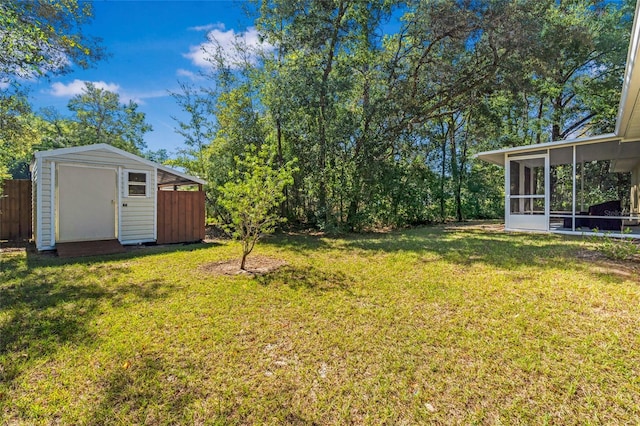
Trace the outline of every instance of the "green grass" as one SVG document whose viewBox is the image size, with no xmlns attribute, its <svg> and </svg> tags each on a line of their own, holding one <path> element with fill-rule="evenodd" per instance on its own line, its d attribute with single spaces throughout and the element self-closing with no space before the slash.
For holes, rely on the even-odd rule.
<svg viewBox="0 0 640 426">
<path fill-rule="evenodd" d="M 640 287 L 637 273 L 617 264 L 615 268 L 576 256 L 587 244 L 582 239 L 545 235 L 510 234 L 470 227 L 431 227 L 398 232 L 329 238 L 304 235 L 274 237 L 256 248 L 256 254 L 287 260 L 288 266 L 266 276 L 213 276 L 198 269 L 202 265 L 239 256 L 240 246 L 234 242 L 144 249 L 117 256 L 68 260 L 30 254 L 3 254 L 0 266 L 0 424 L 430 424 L 638 424 L 640 420 Z"/>
</svg>

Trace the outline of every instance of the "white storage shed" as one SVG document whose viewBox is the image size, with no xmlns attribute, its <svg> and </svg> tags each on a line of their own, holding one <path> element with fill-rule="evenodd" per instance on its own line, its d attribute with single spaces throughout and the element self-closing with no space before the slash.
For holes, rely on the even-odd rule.
<svg viewBox="0 0 640 426">
<path fill-rule="evenodd" d="M 31 165 L 33 196 L 33 224 L 35 244 L 38 250 L 55 250 L 56 243 L 106 240 L 117 239 L 122 244 L 134 244 L 154 242 L 183 242 L 199 240 L 204 237 L 204 194 L 202 190 L 203 180 L 153 162 L 106 144 L 96 144 L 36 152 Z M 178 204 L 178 199 L 166 201 L 158 199 L 171 192 L 186 194 L 193 202 Z M 168 191 L 185 185 L 196 185 L 199 191 Z"/>
</svg>

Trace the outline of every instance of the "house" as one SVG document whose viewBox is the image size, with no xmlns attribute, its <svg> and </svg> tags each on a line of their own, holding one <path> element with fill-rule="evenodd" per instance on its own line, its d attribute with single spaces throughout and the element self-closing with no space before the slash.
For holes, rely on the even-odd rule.
<svg viewBox="0 0 640 426">
<path fill-rule="evenodd" d="M 573 234 L 610 232 L 614 235 L 640 237 L 640 103 L 640 67 L 635 63 L 640 57 L 640 41 L 639 4 L 636 10 L 616 125 L 614 133 L 477 153 L 476 158 L 505 167 L 505 230 L 540 231 Z M 585 181 L 586 171 L 595 167 L 620 174 L 626 182 L 623 187 L 613 188 L 605 194 L 599 193 L 597 199 Z"/>
<path fill-rule="evenodd" d="M 36 152 L 31 163 L 34 241 L 38 250 L 53 250 L 58 243 L 117 239 L 121 244 L 164 243 L 197 241 L 203 239 L 205 222 L 203 185 L 205 181 L 153 162 L 106 144 L 97 144 Z M 185 185 L 193 186 L 197 191 L 177 191 Z"/>
</svg>

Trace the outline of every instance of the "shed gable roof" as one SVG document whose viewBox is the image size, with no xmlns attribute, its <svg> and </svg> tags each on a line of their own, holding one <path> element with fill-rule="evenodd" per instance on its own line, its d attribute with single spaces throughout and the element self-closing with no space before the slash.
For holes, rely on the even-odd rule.
<svg viewBox="0 0 640 426">
<path fill-rule="evenodd" d="M 42 151 L 34 153 L 34 158 L 37 159 L 53 158 L 70 154 L 90 152 L 91 151 L 105 150 L 124 157 L 138 162 L 144 165 L 157 169 L 158 181 L 158 185 L 173 185 L 196 184 L 206 184 L 206 181 L 171 168 L 149 160 L 107 144 L 101 143 L 96 144 Z"/>
</svg>

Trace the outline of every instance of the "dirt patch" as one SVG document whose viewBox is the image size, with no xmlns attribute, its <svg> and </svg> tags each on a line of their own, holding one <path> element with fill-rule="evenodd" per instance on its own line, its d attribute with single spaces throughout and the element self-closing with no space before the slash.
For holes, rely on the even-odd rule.
<svg viewBox="0 0 640 426">
<path fill-rule="evenodd" d="M 596 273 L 605 274 L 610 274 L 618 276 L 622 278 L 638 281 L 638 272 L 640 272 L 640 259 L 636 258 L 627 260 L 613 260 L 609 259 L 603 254 L 595 250 L 581 249 L 576 255 L 577 258 L 582 259 L 588 262 L 590 266 L 590 270 Z"/>
<path fill-rule="evenodd" d="M 230 276 L 246 274 L 244 275 L 260 276 L 277 270 L 286 265 L 285 261 L 264 256 L 250 256 L 246 259 L 245 270 L 240 270 L 240 259 L 233 259 L 225 261 L 208 263 L 200 266 L 199 270 L 206 273 L 217 275 L 225 275 Z"/>
<path fill-rule="evenodd" d="M 0 241 L 0 253 L 11 253 L 24 252 L 29 250 L 30 246 L 30 242 L 20 242 Z"/>
<path fill-rule="evenodd" d="M 481 221 L 473 220 L 465 222 L 445 224 L 445 230 L 468 230 L 481 231 L 500 232 L 504 232 L 504 223 L 495 221 Z"/>
</svg>

